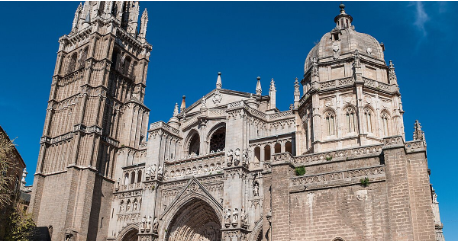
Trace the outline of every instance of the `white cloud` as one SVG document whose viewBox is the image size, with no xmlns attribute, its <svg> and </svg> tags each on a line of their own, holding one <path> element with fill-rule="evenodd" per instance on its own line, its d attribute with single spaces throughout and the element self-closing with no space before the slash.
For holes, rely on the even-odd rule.
<svg viewBox="0 0 459 243">
<path fill-rule="evenodd" d="M 427 33 L 425 26 L 426 22 L 429 21 L 429 17 L 425 11 L 424 8 L 423 2 L 419 2 L 419 1 L 415 3 L 416 7 L 416 19 L 414 23 L 414 24 L 422 34 L 424 37 L 428 34 Z"/>
</svg>

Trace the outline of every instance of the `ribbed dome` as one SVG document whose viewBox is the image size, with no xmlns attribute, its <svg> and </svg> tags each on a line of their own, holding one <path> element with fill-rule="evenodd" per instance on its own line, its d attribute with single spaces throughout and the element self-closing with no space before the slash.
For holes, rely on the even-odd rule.
<svg viewBox="0 0 459 243">
<path fill-rule="evenodd" d="M 354 30 L 354 26 L 351 26 L 349 22 L 352 22 L 352 17 L 344 12 L 344 4 L 341 8 L 341 14 L 335 17 L 335 21 L 338 25 L 334 29 L 323 36 L 318 44 L 311 49 L 305 61 L 304 72 L 306 73 L 312 65 L 312 58 L 316 56 L 318 64 L 325 59 L 329 59 L 333 60 L 333 58 L 337 59 L 338 57 L 348 53 L 353 53 L 358 49 L 359 54 L 368 56 L 384 62 L 384 56 L 383 49 L 377 40 L 368 34 L 360 33 Z"/>
</svg>

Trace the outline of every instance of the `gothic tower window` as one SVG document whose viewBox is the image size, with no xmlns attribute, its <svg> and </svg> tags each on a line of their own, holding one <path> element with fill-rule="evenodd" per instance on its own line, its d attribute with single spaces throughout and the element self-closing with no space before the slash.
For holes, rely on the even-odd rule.
<svg viewBox="0 0 459 243">
<path fill-rule="evenodd" d="M 288 152 L 292 154 L 293 156 L 293 153 L 292 142 L 288 141 L 285 143 L 285 152 Z"/>
<path fill-rule="evenodd" d="M 112 55 L 111 65 L 112 69 L 116 68 L 117 61 L 118 59 L 119 51 L 117 50 L 115 50 Z"/>
<path fill-rule="evenodd" d="M 356 118 L 355 111 L 352 107 L 348 107 L 346 110 L 346 129 L 348 133 L 351 133 L 356 131 L 356 121 L 355 123 Z"/>
<path fill-rule="evenodd" d="M 384 111 L 381 115 L 382 123 L 382 127 L 384 137 L 389 136 L 389 115 L 385 112 Z"/>
<path fill-rule="evenodd" d="M 264 148 L 264 160 L 266 161 L 270 161 L 271 153 L 271 149 L 269 145 L 266 145 Z"/>
<path fill-rule="evenodd" d="M 73 53 L 69 60 L 67 68 L 67 73 L 71 73 L 71 72 L 75 71 L 75 68 L 77 60 L 77 53 Z"/>
<path fill-rule="evenodd" d="M 224 151 L 225 147 L 225 146 L 226 127 L 226 126 L 218 129 L 213 133 L 210 142 L 210 151 L 217 152 Z"/>
<path fill-rule="evenodd" d="M 326 125 L 326 129 L 328 137 L 329 136 L 335 135 L 335 117 L 336 117 L 333 111 L 327 111 L 325 115 Z"/>
<path fill-rule="evenodd" d="M 274 153 L 281 153 L 281 144 L 277 143 L 276 143 L 274 147 Z"/>
<path fill-rule="evenodd" d="M 124 61 L 123 73 L 127 76 L 129 76 L 130 72 L 129 74 L 130 70 L 131 59 L 130 57 L 126 57 L 125 62 Z"/>
<path fill-rule="evenodd" d="M 191 155 L 199 155 L 200 143 L 200 139 L 199 134 L 195 133 L 190 140 L 189 144 L 188 153 Z"/>
<path fill-rule="evenodd" d="M 86 47 L 83 51 L 80 57 L 79 65 L 79 69 L 80 68 L 84 67 L 88 52 L 88 47 Z"/>
<path fill-rule="evenodd" d="M 131 184 L 134 184 L 135 182 L 135 172 L 133 172 L 135 171 L 131 172 Z"/>
<path fill-rule="evenodd" d="M 129 183 L 129 173 L 125 173 L 124 184 L 124 185 L 128 185 Z"/>
<path fill-rule="evenodd" d="M 372 125 L 372 113 L 371 109 L 367 108 L 365 108 L 364 111 L 364 118 L 365 131 L 368 133 L 372 133 L 373 126 Z"/>
<path fill-rule="evenodd" d="M 254 161 L 256 162 L 260 162 L 260 147 L 256 146 L 258 147 L 255 147 L 254 152 Z"/>
<path fill-rule="evenodd" d="M 142 172 L 143 171 L 139 170 L 137 176 L 137 183 L 140 183 L 142 179 Z"/>
</svg>

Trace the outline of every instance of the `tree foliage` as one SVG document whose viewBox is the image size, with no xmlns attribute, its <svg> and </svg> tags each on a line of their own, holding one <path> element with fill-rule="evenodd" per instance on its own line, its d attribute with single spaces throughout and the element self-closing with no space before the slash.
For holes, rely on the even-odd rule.
<svg viewBox="0 0 459 243">
<path fill-rule="evenodd" d="M 12 183 L 15 183 L 15 173 L 11 173 L 19 169 L 18 165 L 14 159 L 14 152 L 15 146 L 14 142 L 9 139 L 6 135 L 0 131 L 0 209 L 6 207 L 11 204 L 16 192 L 14 191 L 15 187 L 12 187 Z"/>
<path fill-rule="evenodd" d="M 26 213 L 17 206 L 11 207 L 12 211 L 8 219 L 7 225 L 7 229 L 5 237 L 5 241 L 27 241 L 32 240 L 35 233 L 36 226 L 32 218 L 31 214 Z"/>
</svg>

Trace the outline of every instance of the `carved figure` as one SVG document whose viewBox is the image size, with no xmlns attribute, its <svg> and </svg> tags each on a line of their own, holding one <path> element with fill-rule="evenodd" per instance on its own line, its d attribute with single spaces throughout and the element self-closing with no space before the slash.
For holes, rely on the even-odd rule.
<svg viewBox="0 0 459 243">
<path fill-rule="evenodd" d="M 130 211 L 129 210 L 131 206 L 130 203 L 131 205 L 131 203 L 129 199 L 126 205 L 126 211 Z"/>
<path fill-rule="evenodd" d="M 146 173 L 146 177 L 150 177 L 151 173 L 151 168 L 150 167 L 152 166 L 148 167 L 147 166 Z"/>
<path fill-rule="evenodd" d="M 259 185 L 256 181 L 254 184 L 253 191 L 253 195 L 255 196 L 259 196 Z"/>
<path fill-rule="evenodd" d="M 231 222 L 230 223 L 231 219 L 231 210 L 232 209 L 228 208 L 225 217 L 224 215 L 225 220 L 225 224 L 228 224 L 228 226 Z"/>
<path fill-rule="evenodd" d="M 234 152 L 234 165 L 237 166 L 239 164 L 240 160 L 240 154 L 241 156 L 240 150 L 238 147 Z"/>
<path fill-rule="evenodd" d="M 241 210 L 241 217 L 240 215 L 241 221 L 241 225 L 243 226 L 248 224 L 247 221 L 248 221 L 247 218 L 247 214 L 244 213 L 246 212 Z"/>
<path fill-rule="evenodd" d="M 231 148 L 227 153 L 227 164 L 229 168 L 232 164 L 233 160 L 233 151 Z"/>
<path fill-rule="evenodd" d="M 146 229 L 149 230 L 150 230 L 152 226 L 152 222 L 151 221 L 152 217 L 150 215 L 147 220 L 147 225 Z"/>
<path fill-rule="evenodd" d="M 145 215 L 142 219 L 140 226 L 140 230 L 143 231 L 145 230 L 146 226 L 146 217 Z"/>
<path fill-rule="evenodd" d="M 235 222 L 237 225 L 238 219 L 238 210 L 236 207 L 233 212 L 233 219 L 232 223 L 234 224 Z"/>
<path fill-rule="evenodd" d="M 134 201 L 133 208 L 134 211 L 136 211 L 138 207 L 138 202 L 136 201 Z"/>
<path fill-rule="evenodd" d="M 118 178 L 116 183 L 115 186 L 115 190 L 118 191 L 119 189 L 120 182 L 120 178 Z"/>
<path fill-rule="evenodd" d="M 242 164 L 245 165 L 249 163 L 249 160 L 248 149 L 246 149 L 243 151 L 242 160 Z"/>
<path fill-rule="evenodd" d="M 120 212 L 123 212 L 124 210 L 124 201 L 121 201 L 120 206 Z"/>
<path fill-rule="evenodd" d="M 155 233 L 159 232 L 158 231 L 159 223 L 157 218 L 156 216 L 153 222 L 153 227 L 152 231 Z"/>
</svg>

